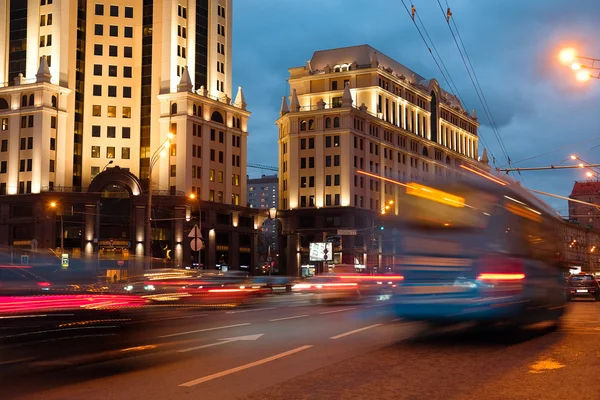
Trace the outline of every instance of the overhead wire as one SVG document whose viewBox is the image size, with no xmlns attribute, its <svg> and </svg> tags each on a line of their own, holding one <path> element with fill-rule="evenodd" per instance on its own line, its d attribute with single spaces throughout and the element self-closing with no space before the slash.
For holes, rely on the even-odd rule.
<svg viewBox="0 0 600 400">
<path fill-rule="evenodd" d="M 431 43 L 431 48 L 428 43 L 412 15 L 404 0 L 401 0 L 402 3 L 409 16 L 412 20 L 414 25 L 426 46 L 428 50 L 450 90 L 451 93 L 458 98 L 463 105 L 466 105 L 458 90 L 443 60 L 433 42 L 418 14 L 414 13 L 421 24 L 426 35 L 429 39 Z M 480 139 L 494 160 L 495 165 L 495 159 L 483 136 L 479 136 Z M 431 49 L 432 46 L 439 59 L 439 63 Z M 439 64 L 443 65 L 443 69 Z M 443 73 L 445 69 L 446 73 Z"/>
<path fill-rule="evenodd" d="M 469 57 L 461 37 L 460 38 L 460 45 L 456 35 L 460 36 L 457 26 L 453 18 L 445 12 L 442 5 L 439 0 L 437 0 L 438 4 L 450 31 L 471 81 L 475 89 L 478 98 L 480 102 L 503 154 L 510 166 L 511 161 L 501 136 L 486 99 Z M 450 23 L 451 18 L 458 34 L 455 34 Z M 446 1 L 448 8 L 450 8 L 448 2 Z"/>
</svg>

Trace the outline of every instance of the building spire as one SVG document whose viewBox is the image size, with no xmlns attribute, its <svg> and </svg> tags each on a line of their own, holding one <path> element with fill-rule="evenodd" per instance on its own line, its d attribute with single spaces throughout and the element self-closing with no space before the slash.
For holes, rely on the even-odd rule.
<svg viewBox="0 0 600 400">
<path fill-rule="evenodd" d="M 280 116 L 282 116 L 288 113 L 289 113 L 289 109 L 286 96 L 282 96 L 282 101 L 280 111 Z"/>
<path fill-rule="evenodd" d="M 481 162 L 485 164 L 489 164 L 489 158 L 487 153 L 487 149 L 485 147 L 483 153 L 483 154 L 481 158 Z"/>
<path fill-rule="evenodd" d="M 348 81 L 345 85 L 344 90 L 342 96 L 342 107 L 351 107 L 353 102 L 349 86 L 349 85 Z"/>
<path fill-rule="evenodd" d="M 476 120 L 477 120 L 477 114 L 475 109 L 473 109 L 472 114 L 472 118 Z"/>
<path fill-rule="evenodd" d="M 246 110 L 247 104 L 244 96 L 243 91 L 241 86 L 238 86 L 238 91 L 235 100 L 234 105 L 237 107 L 241 108 L 242 110 Z"/>
<path fill-rule="evenodd" d="M 293 91 L 290 106 L 292 112 L 296 112 L 300 111 L 300 106 L 296 90 L 294 87 Z"/>
<path fill-rule="evenodd" d="M 36 75 L 36 82 L 50 82 L 52 77 L 47 61 L 46 57 L 45 55 L 41 57 L 40 63 L 38 71 Z"/>
<path fill-rule="evenodd" d="M 189 72 L 188 67 L 184 66 L 182 70 L 181 77 L 180 81 L 177 87 L 177 91 L 180 92 L 190 92 L 193 90 L 193 86 Z"/>
</svg>

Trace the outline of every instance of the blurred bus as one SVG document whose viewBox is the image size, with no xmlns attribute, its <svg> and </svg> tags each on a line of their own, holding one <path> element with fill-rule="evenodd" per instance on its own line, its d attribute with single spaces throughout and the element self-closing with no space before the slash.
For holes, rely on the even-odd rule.
<svg viewBox="0 0 600 400">
<path fill-rule="evenodd" d="M 426 184 L 409 183 L 401 200 L 402 220 L 398 246 L 400 250 L 400 258 L 393 270 L 405 278 L 394 291 L 394 306 L 398 316 L 407 319 L 440 323 L 475 321 L 483 323 L 506 323 L 514 327 L 549 320 L 557 323 L 565 310 L 566 298 L 564 292 L 563 266 L 559 260 L 560 248 L 558 230 L 562 222 L 551 208 L 514 182 L 486 175 L 453 182 L 443 181 Z"/>
</svg>

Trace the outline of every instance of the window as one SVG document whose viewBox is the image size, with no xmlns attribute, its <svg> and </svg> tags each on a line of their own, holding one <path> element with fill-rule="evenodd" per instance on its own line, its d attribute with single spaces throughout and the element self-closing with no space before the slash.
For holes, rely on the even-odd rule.
<svg viewBox="0 0 600 400">
<path fill-rule="evenodd" d="M 330 147 L 332 146 L 332 137 L 330 136 L 326 136 L 325 139 L 325 147 L 329 148 Z"/>
<path fill-rule="evenodd" d="M 110 118 L 116 118 L 116 106 L 108 106 L 107 109 L 107 117 Z"/>
<path fill-rule="evenodd" d="M 131 136 L 131 128 L 129 127 L 122 127 L 122 138 L 125 139 L 129 139 Z"/>
<path fill-rule="evenodd" d="M 124 49 L 124 57 L 127 58 L 132 58 L 132 47 L 128 46 L 125 46 Z"/>
<path fill-rule="evenodd" d="M 93 85 L 93 95 L 96 96 L 102 96 L 102 86 L 100 85 Z"/>
<path fill-rule="evenodd" d="M 0 147 L 0 152 L 7 152 L 8 142 L 8 140 L 4 139 L 6 140 L 2 140 Z"/>
<path fill-rule="evenodd" d="M 27 140 L 27 149 L 29 150 L 33 149 L 33 137 L 28 137 Z"/>
<path fill-rule="evenodd" d="M 213 182 L 214 182 L 215 178 L 215 171 L 214 169 L 210 169 L 209 172 L 209 180 Z"/>
<path fill-rule="evenodd" d="M 117 75 L 117 66 L 115 65 L 109 65 L 108 68 L 108 75 L 111 77 L 116 77 Z"/>
<path fill-rule="evenodd" d="M 334 155 L 334 166 L 340 166 L 340 155 Z"/>
<path fill-rule="evenodd" d="M 102 4 L 96 4 L 95 7 L 95 15 L 99 15 L 100 16 L 104 15 L 104 5 Z"/>
<path fill-rule="evenodd" d="M 123 98 L 131 98 L 132 96 L 132 88 L 127 86 L 124 86 L 123 89 Z"/>
<path fill-rule="evenodd" d="M 124 37 L 128 38 L 132 38 L 133 36 L 133 27 L 126 26 L 125 28 L 124 26 Z"/>
<path fill-rule="evenodd" d="M 103 34 L 103 25 L 101 24 L 95 24 L 95 35 L 100 36 L 104 35 Z"/>
<path fill-rule="evenodd" d="M 118 55 L 118 46 L 112 45 L 110 45 L 109 48 L 109 56 L 113 57 L 117 57 Z"/>
<path fill-rule="evenodd" d="M 102 56 L 103 54 L 103 46 L 100 44 L 95 44 L 94 47 L 94 55 L 98 56 Z"/>
<path fill-rule="evenodd" d="M 340 121 L 339 117 L 335 117 L 334 120 L 333 127 L 335 128 L 339 128 L 340 126 Z"/>
<path fill-rule="evenodd" d="M 130 119 L 131 117 L 131 107 L 127 106 L 123 106 L 122 109 L 122 118 Z"/>
<path fill-rule="evenodd" d="M 102 76 L 102 65 L 100 64 L 94 64 L 93 71 L 94 76 Z"/>
<path fill-rule="evenodd" d="M 300 146 L 301 150 L 307 149 L 306 148 L 306 139 L 304 138 L 303 137 L 300 141 Z"/>
<path fill-rule="evenodd" d="M 117 17 L 119 16 L 118 7 L 119 6 L 111 5 L 110 8 L 110 16 L 113 17 Z"/>
<path fill-rule="evenodd" d="M 109 28 L 109 35 L 112 37 L 118 37 L 118 26 L 112 25 Z"/>
<path fill-rule="evenodd" d="M 26 128 L 27 126 L 27 118 L 26 116 L 22 116 L 21 119 L 21 128 Z"/>
<path fill-rule="evenodd" d="M 99 105 L 93 105 L 92 114 L 95 117 L 101 117 L 101 106 Z"/>
<path fill-rule="evenodd" d="M 91 158 L 100 158 L 100 146 L 91 146 Z"/>
<path fill-rule="evenodd" d="M 335 175 L 334 176 L 334 186 L 339 186 L 340 184 L 340 176 L 341 175 L 337 174 Z"/>
<path fill-rule="evenodd" d="M 331 162 L 331 156 L 326 156 L 325 159 L 325 166 L 327 167 L 331 167 L 332 163 Z M 355 157 L 356 159 L 356 156 Z"/>
<path fill-rule="evenodd" d="M 106 158 L 110 159 L 114 159 L 115 157 L 115 147 L 111 146 L 108 146 L 106 150 Z"/>
<path fill-rule="evenodd" d="M 51 123 L 50 125 L 51 129 L 56 129 L 57 121 L 57 117 L 55 116 L 51 116 Z"/>
<path fill-rule="evenodd" d="M 43 36 L 40 36 L 40 42 L 39 47 L 45 47 L 45 36 L 41 35 Z"/>
<path fill-rule="evenodd" d="M 92 179 L 96 177 L 100 172 L 100 167 L 98 166 L 92 166 L 91 169 L 91 177 Z"/>
<path fill-rule="evenodd" d="M 176 165 L 171 165 L 170 168 L 170 177 L 176 177 Z"/>
<path fill-rule="evenodd" d="M 7 173 L 7 161 L 1 161 L 0 164 L 0 173 Z"/>
<path fill-rule="evenodd" d="M 100 133 L 101 127 L 97 125 L 93 125 L 92 128 L 92 137 L 100 137 Z"/>
<path fill-rule="evenodd" d="M 28 127 L 30 128 L 34 126 L 34 117 L 33 115 L 29 115 L 28 118 Z"/>
<path fill-rule="evenodd" d="M 314 159 L 314 157 L 309 157 L 309 166 L 307 167 L 312 168 L 316 167 L 315 166 Z"/>
<path fill-rule="evenodd" d="M 333 146 L 335 147 L 339 147 L 340 145 L 340 137 L 341 136 L 337 135 L 333 137 Z"/>
<path fill-rule="evenodd" d="M 217 176 L 217 180 L 219 183 L 223 183 L 223 171 L 218 171 Z"/>
<path fill-rule="evenodd" d="M 306 167 L 306 158 L 304 157 L 302 157 L 300 161 L 301 161 L 301 165 L 300 167 L 301 169 L 305 169 Z"/>
<path fill-rule="evenodd" d="M 131 78 L 132 76 L 132 67 L 130 66 L 125 66 L 123 69 L 123 77 L 127 78 Z"/>
<path fill-rule="evenodd" d="M 211 149 L 210 152 L 210 161 L 215 161 L 216 157 L 215 154 L 216 154 L 214 149 Z"/>
<path fill-rule="evenodd" d="M 50 138 L 50 150 L 55 151 L 56 149 L 56 139 L 54 138 Z"/>
<path fill-rule="evenodd" d="M 49 160 L 49 172 L 55 172 L 55 161 L 53 160 Z"/>
<path fill-rule="evenodd" d="M 23 159 L 21 159 L 19 165 L 19 172 L 25 172 L 25 162 L 27 162 Z"/>
<path fill-rule="evenodd" d="M 107 138 L 116 138 L 116 127 L 114 126 L 108 126 L 107 129 Z"/>
<path fill-rule="evenodd" d="M 133 7 L 125 7 L 125 18 L 133 18 Z"/>
<path fill-rule="evenodd" d="M 111 97 L 116 97 L 117 95 L 117 93 L 116 86 L 108 86 L 108 96 Z"/>
<path fill-rule="evenodd" d="M 26 138 L 21 138 L 20 141 L 20 150 L 26 150 Z"/>
<path fill-rule="evenodd" d="M 1 123 L 1 127 L 0 129 L 3 131 L 7 131 L 8 129 L 8 118 L 2 118 Z"/>
<path fill-rule="evenodd" d="M 224 161 L 224 153 L 223 151 L 219 151 L 219 163 L 223 163 Z"/>
<path fill-rule="evenodd" d="M 326 186 L 331 186 L 331 175 L 326 175 Z"/>
</svg>

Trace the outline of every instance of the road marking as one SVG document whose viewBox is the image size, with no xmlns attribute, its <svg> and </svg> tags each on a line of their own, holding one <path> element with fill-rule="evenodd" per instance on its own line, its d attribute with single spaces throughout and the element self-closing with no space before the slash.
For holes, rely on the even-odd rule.
<svg viewBox="0 0 600 400">
<path fill-rule="evenodd" d="M 224 329 L 237 327 L 250 325 L 250 323 L 244 323 L 240 324 L 237 324 L 224 326 L 209 328 L 202 329 L 198 330 L 183 332 L 172 334 L 167 335 L 159 336 L 159 338 L 164 338 L 173 337 L 192 334 L 197 333 L 210 331 Z"/>
<path fill-rule="evenodd" d="M 380 323 L 381 324 L 376 324 L 361 328 L 351 331 L 338 335 L 332 337 L 329 339 L 338 339 L 347 336 L 376 327 L 383 325 Z"/>
<path fill-rule="evenodd" d="M 267 358 L 250 363 L 210 375 L 187 382 L 179 385 L 181 387 L 189 387 L 193 386 L 215 379 L 222 377 L 244 370 L 276 360 L 300 352 L 309 348 L 314 347 L 311 345 L 305 345 Z"/>
<path fill-rule="evenodd" d="M 299 315 L 295 316 L 288 317 L 273 319 L 269 320 L 269 322 L 273 322 L 287 320 L 299 318 L 306 317 L 309 315 Z"/>
<path fill-rule="evenodd" d="M 328 314 L 342 312 L 356 309 L 356 307 L 352 307 L 354 308 L 347 308 L 335 310 L 318 313 L 321 314 Z"/>
<path fill-rule="evenodd" d="M 217 342 L 200 346 L 193 347 L 176 351 L 179 353 L 183 353 L 196 350 L 225 344 L 237 341 L 253 341 L 259 338 L 265 334 L 256 334 L 254 335 L 250 335 L 234 337 L 221 339 Z"/>
<path fill-rule="evenodd" d="M 253 309 L 238 311 L 230 311 L 225 313 L 230 314 L 235 314 L 251 312 L 261 311 L 268 310 L 272 310 L 277 308 L 275 307 L 270 307 L 268 308 Z"/>
<path fill-rule="evenodd" d="M 395 318 L 397 319 L 393 319 L 392 322 L 402 321 L 404 319 L 402 318 Z"/>
</svg>

